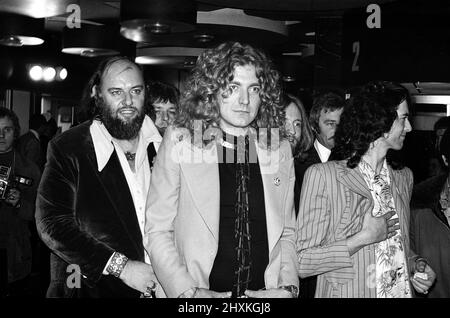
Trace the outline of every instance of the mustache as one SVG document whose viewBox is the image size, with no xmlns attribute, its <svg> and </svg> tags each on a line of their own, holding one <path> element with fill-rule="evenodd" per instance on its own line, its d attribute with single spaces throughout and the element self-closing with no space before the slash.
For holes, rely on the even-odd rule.
<svg viewBox="0 0 450 318">
<path fill-rule="evenodd" d="M 118 108 L 116 112 L 120 112 L 121 110 L 125 110 L 125 109 L 127 110 L 131 109 L 137 111 L 135 112 L 139 112 L 139 110 L 134 106 L 123 106 L 119 108 Z"/>
</svg>

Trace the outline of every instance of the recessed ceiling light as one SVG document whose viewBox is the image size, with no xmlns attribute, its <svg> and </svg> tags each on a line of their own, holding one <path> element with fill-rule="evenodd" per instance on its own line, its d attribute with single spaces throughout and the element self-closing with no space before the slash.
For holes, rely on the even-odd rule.
<svg viewBox="0 0 450 318">
<path fill-rule="evenodd" d="M 284 82 L 292 82 L 296 81 L 296 78 L 292 76 L 288 75 L 287 76 L 283 76 L 282 78 Z"/>
<path fill-rule="evenodd" d="M 211 42 L 215 37 L 213 35 L 207 34 L 196 34 L 198 35 L 194 35 L 194 39 L 198 41 L 199 42 L 204 43 Z"/>
</svg>

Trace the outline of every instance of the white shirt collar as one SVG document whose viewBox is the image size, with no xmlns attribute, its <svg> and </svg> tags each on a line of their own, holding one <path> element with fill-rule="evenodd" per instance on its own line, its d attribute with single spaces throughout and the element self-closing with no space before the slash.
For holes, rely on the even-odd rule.
<svg viewBox="0 0 450 318">
<path fill-rule="evenodd" d="M 319 156 L 322 163 L 327 162 L 331 153 L 331 150 L 321 144 L 318 140 L 319 139 L 315 139 L 314 146 Z"/>
<path fill-rule="evenodd" d="M 94 120 L 90 127 L 90 131 L 93 142 L 98 167 L 98 171 L 102 171 L 109 160 L 114 150 L 113 138 L 112 137 L 104 125 L 98 120 Z M 155 143 L 155 149 L 157 150 L 162 138 L 152 120 L 147 116 L 145 116 L 139 135 L 138 152 L 140 148 L 144 147 L 145 153 L 148 145 L 152 142 Z M 145 156 L 136 159 L 139 161 L 143 160 Z"/>
</svg>

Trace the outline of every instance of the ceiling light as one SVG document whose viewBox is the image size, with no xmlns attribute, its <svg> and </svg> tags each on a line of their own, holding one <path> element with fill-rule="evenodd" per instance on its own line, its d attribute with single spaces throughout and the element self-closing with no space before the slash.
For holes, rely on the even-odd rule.
<svg viewBox="0 0 450 318">
<path fill-rule="evenodd" d="M 156 35 L 181 32 L 186 32 L 194 30 L 196 19 L 196 2 L 193 0 L 128 0 L 126 1 L 121 1 L 120 12 L 121 27 L 120 32 L 125 38 L 138 42 L 148 42 Z"/>
<path fill-rule="evenodd" d="M 20 47 L 20 46 L 39 45 L 44 42 L 43 38 L 45 21 L 44 19 L 36 19 L 16 14 L 6 13 L 0 13 L 0 45 Z"/>
<path fill-rule="evenodd" d="M 110 26 L 83 24 L 81 28 L 70 29 L 66 27 L 63 29 L 62 52 L 68 54 L 80 55 L 86 57 L 90 57 L 111 56 L 120 54 L 121 49 L 124 49 L 133 46 L 132 50 L 134 51 L 135 46 L 132 41 L 127 41 L 119 36 L 119 27 Z"/>
<path fill-rule="evenodd" d="M 41 80 L 43 76 L 43 70 L 41 66 L 37 65 L 34 65 L 36 66 L 31 67 L 29 71 L 29 75 L 32 80 L 37 81 Z"/>
<path fill-rule="evenodd" d="M 288 76 L 283 76 L 282 79 L 284 82 L 292 82 L 296 81 L 295 77 L 290 75 L 286 75 Z"/>
<path fill-rule="evenodd" d="M 204 48 L 182 47 L 148 47 L 146 48 L 138 48 L 136 54 L 135 62 L 139 64 L 154 65 L 171 65 L 182 68 L 186 67 L 186 60 L 196 60 L 199 55 L 205 50 Z"/>
<path fill-rule="evenodd" d="M 212 41 L 213 39 L 214 41 L 214 36 L 209 34 L 196 34 L 198 35 L 194 35 L 194 39 L 201 43 L 207 43 Z"/>
<path fill-rule="evenodd" d="M 56 75 L 56 71 L 55 68 L 51 67 L 46 67 L 43 71 L 42 76 L 44 81 L 49 82 L 53 81 L 54 80 Z"/>
</svg>

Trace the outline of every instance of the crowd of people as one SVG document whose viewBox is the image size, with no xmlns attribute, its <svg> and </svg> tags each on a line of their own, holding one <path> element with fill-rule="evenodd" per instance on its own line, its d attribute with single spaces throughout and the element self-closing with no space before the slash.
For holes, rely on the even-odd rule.
<svg viewBox="0 0 450 318">
<path fill-rule="evenodd" d="M 10 110 L 0 109 L 0 166 L 12 167 L 11 180 L 24 175 L 33 179 L 32 185 L 19 183 L 6 189 L 0 204 L 0 250 L 7 258 L 7 295 L 13 296 L 17 286 L 31 271 L 30 222 L 49 252 L 50 275 L 46 297 L 243 298 L 383 298 L 450 297 L 450 181 L 447 167 L 450 159 L 450 130 L 444 130 L 436 144 L 437 159 L 442 160 L 442 173 L 414 186 L 412 171 L 396 159 L 412 127 L 409 121 L 411 104 L 407 90 L 399 84 L 385 81 L 370 82 L 354 90 L 348 100 L 338 91 L 322 92 L 315 97 L 309 113 L 301 100 L 283 89 L 279 72 L 265 52 L 246 44 L 228 42 L 206 50 L 200 55 L 181 91 L 166 82 L 145 82 L 141 68 L 127 57 L 117 56 L 102 61 L 92 76 L 83 95 L 85 121 L 52 139 L 45 146 L 46 157 L 37 148 L 41 131 L 38 118 L 33 117 L 30 133 L 20 138 L 17 116 Z"/>
</svg>

